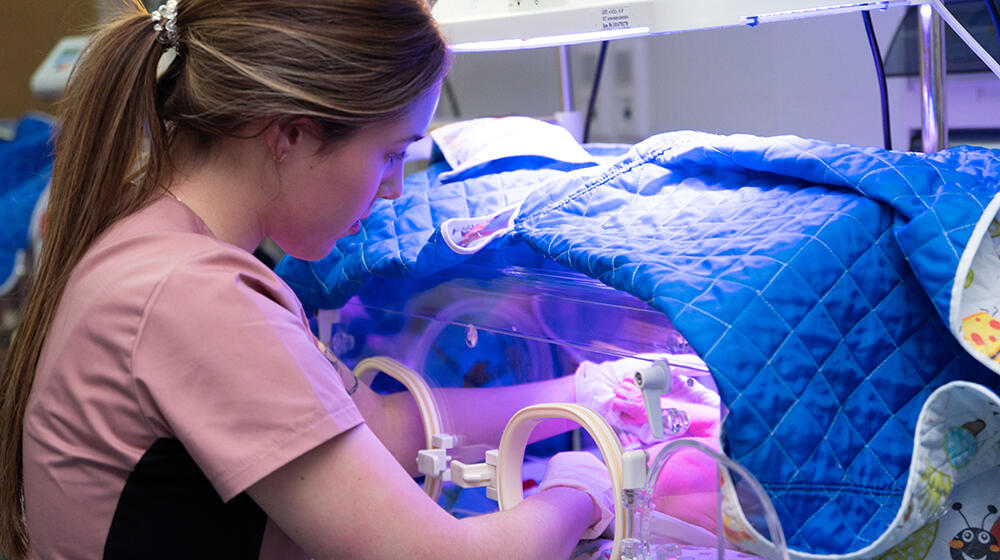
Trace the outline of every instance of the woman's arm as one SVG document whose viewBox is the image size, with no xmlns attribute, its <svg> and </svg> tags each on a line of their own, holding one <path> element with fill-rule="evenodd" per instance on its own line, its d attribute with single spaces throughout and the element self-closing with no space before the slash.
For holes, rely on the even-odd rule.
<svg viewBox="0 0 1000 560">
<path fill-rule="evenodd" d="M 531 496 L 512 510 L 459 520 L 454 518 L 427 497 L 393 458 L 368 426 L 361 425 L 342 434 L 291 462 L 255 484 L 247 492 L 291 539 L 316 559 L 349 558 L 395 559 L 400 558 L 554 559 L 568 558 L 586 528 L 597 520 L 599 515 L 589 495 L 576 489 L 559 487 Z"/>
<path fill-rule="evenodd" d="M 441 388 L 431 389 L 441 413 L 444 430 L 462 437 L 460 444 L 484 444 L 496 447 L 506 423 L 519 410 L 530 405 L 545 402 L 575 402 L 575 389 L 572 375 L 554 379 L 510 386 L 482 388 Z M 412 476 L 416 476 L 416 453 L 427 445 L 416 402 L 408 391 L 382 396 L 361 383 L 353 398 L 370 429 Z M 537 441 L 576 428 L 574 423 L 559 418 L 543 422 L 533 430 L 530 441 Z M 352 387 L 351 372 L 339 361 L 337 367 L 344 379 L 345 386 Z"/>
</svg>

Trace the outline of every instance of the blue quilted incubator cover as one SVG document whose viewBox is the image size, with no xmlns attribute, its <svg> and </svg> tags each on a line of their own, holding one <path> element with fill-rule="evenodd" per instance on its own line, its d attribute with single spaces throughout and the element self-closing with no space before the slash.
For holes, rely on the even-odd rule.
<svg viewBox="0 0 1000 560">
<path fill-rule="evenodd" d="M 979 305 L 1000 288 L 1000 272 L 971 280 L 974 252 L 1000 264 L 989 238 L 996 211 L 1000 162 L 995 151 L 962 146 L 934 154 L 905 153 L 791 137 L 720 136 L 696 132 L 673 132 L 650 137 L 617 157 L 589 161 L 537 153 L 479 158 L 456 168 L 441 159 L 406 179 L 403 196 L 393 201 L 379 201 L 358 234 L 341 239 L 328 257 L 315 263 L 286 258 L 277 269 L 309 309 L 338 308 L 373 278 L 419 278 L 478 256 L 454 251 L 444 239 L 442 225 L 448 219 L 487 216 L 507 207 L 511 226 L 489 241 L 490 250 L 531 248 L 536 254 L 629 293 L 664 313 L 708 366 L 729 409 L 723 444 L 728 455 L 746 467 L 763 485 L 778 511 L 790 548 L 805 554 L 874 557 L 888 532 L 943 515 L 951 487 L 1000 463 L 997 355 L 1000 351 L 1000 303 Z M 949 448 L 944 426 L 918 429 L 918 418 L 936 389 L 957 384 L 960 388 L 985 391 L 952 412 L 982 417 L 965 449 Z M 975 351 L 967 318 L 976 315 L 998 330 L 989 351 Z M 962 305 L 962 292 L 977 282 L 985 286 L 972 309 Z M 944 453 L 936 464 L 915 463 L 919 446 Z"/>
<path fill-rule="evenodd" d="M 50 118 L 39 115 L 28 115 L 12 123 L 10 127 L 0 127 L 0 185 L 0 240 L 0 296 L 7 294 L 16 284 L 26 266 L 25 253 L 33 243 L 32 227 L 37 229 L 40 212 L 36 208 L 50 180 L 53 159 L 51 139 L 54 126 Z"/>
</svg>

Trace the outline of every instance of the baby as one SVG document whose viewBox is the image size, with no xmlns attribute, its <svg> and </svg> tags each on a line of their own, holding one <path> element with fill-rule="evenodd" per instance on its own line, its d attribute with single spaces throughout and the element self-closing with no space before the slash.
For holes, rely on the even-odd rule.
<svg viewBox="0 0 1000 560">
<path fill-rule="evenodd" d="M 643 356 L 599 363 L 583 361 L 576 371 L 577 401 L 599 412 L 617 432 L 626 450 L 645 448 L 651 464 L 665 445 L 680 438 L 701 443 L 713 450 L 721 452 L 720 433 L 724 411 L 718 394 L 705 384 L 714 385 L 703 370 L 676 364 L 682 361 L 691 362 L 691 356 Z M 654 486 L 653 503 L 656 511 L 676 519 L 705 529 L 714 534 L 716 526 L 719 473 L 714 459 L 698 450 L 685 447 L 675 451 L 661 469 Z M 651 434 L 641 391 L 635 384 L 634 373 L 650 367 L 652 359 L 665 359 L 671 363 L 671 388 L 660 397 L 665 421 L 664 438 L 657 440 Z"/>
</svg>

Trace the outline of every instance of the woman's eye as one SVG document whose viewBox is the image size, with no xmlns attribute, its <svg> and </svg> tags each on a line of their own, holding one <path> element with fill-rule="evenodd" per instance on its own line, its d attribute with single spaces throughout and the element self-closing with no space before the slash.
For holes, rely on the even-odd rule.
<svg viewBox="0 0 1000 560">
<path fill-rule="evenodd" d="M 388 153 L 388 159 L 389 163 L 394 164 L 401 161 L 405 158 L 406 152 L 402 151 L 403 152 Z"/>
</svg>

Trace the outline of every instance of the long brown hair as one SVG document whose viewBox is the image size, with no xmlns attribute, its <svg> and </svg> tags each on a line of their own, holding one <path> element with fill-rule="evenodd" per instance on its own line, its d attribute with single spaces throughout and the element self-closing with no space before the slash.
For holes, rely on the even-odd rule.
<svg viewBox="0 0 1000 560">
<path fill-rule="evenodd" d="M 52 181 L 39 264 L 0 378 L 0 549 L 12 560 L 26 556 L 29 538 L 23 516 L 22 432 L 25 409 L 43 344 L 71 270 L 96 239 L 110 225 L 147 204 L 170 181 L 170 155 L 180 137 L 207 147 L 255 119 L 303 116 L 318 120 L 330 141 L 346 138 L 362 127 L 395 117 L 443 77 L 451 60 L 424 0 L 182 0 L 177 7 L 178 44 L 173 62 L 158 74 L 158 65 L 167 47 L 159 41 L 148 13 L 134 0 L 136 10 L 97 31 L 81 57 L 61 102 Z"/>
</svg>

